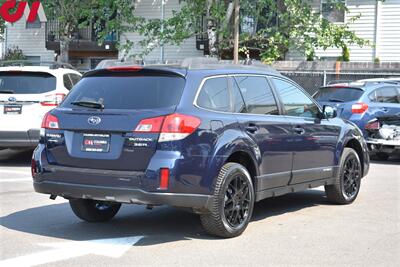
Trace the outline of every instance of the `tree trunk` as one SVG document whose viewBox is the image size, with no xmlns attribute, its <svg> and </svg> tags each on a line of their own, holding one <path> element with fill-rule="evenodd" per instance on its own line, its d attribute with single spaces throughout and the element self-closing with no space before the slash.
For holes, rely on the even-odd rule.
<svg viewBox="0 0 400 267">
<path fill-rule="evenodd" d="M 207 33 L 208 39 L 209 53 L 211 57 L 218 57 L 218 53 L 217 42 L 218 42 L 217 37 L 216 26 L 217 28 L 216 21 L 212 18 L 211 14 L 211 10 L 214 0 L 207 0 L 207 14 L 206 12 L 207 20 Z"/>
<path fill-rule="evenodd" d="M 234 54 L 233 56 L 234 60 L 234 64 L 238 64 L 239 62 L 239 40 L 240 14 L 240 4 L 239 0 L 235 0 L 234 22 Z"/>
<path fill-rule="evenodd" d="M 62 63 L 69 63 L 69 42 L 68 38 L 60 38 L 60 51 L 59 60 Z"/>
</svg>

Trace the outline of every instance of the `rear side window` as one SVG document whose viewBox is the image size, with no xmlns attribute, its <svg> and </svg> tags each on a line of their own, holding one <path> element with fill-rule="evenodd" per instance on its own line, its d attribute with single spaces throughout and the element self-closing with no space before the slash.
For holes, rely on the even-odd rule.
<svg viewBox="0 0 400 267">
<path fill-rule="evenodd" d="M 203 108 L 218 111 L 227 112 L 231 111 L 230 108 L 230 98 L 228 88 L 228 82 L 227 78 L 223 77 L 224 78 L 214 78 L 206 80 L 202 87 L 199 95 L 197 101 L 197 105 Z"/>
<path fill-rule="evenodd" d="M 121 76 L 117 77 L 113 76 L 107 76 L 103 77 L 91 77 L 83 78 L 69 94 L 61 106 L 69 108 L 83 108 L 70 104 L 74 102 L 95 102 L 103 104 L 106 109 L 116 109 L 121 110 L 123 109 L 132 110 L 153 109 L 171 107 L 175 106 L 179 103 L 185 84 L 185 79 L 175 76 Z"/>
<path fill-rule="evenodd" d="M 322 88 L 316 93 L 314 97 L 317 101 L 336 102 L 349 102 L 356 101 L 361 98 L 363 94 L 363 90 L 356 88 L 351 88 L 333 87 L 330 87 L 326 88 Z"/>
<path fill-rule="evenodd" d="M 0 72 L 0 93 L 17 94 L 37 94 L 46 93 L 52 91 L 56 89 L 56 77 L 48 73 L 40 72 Z"/>
<path fill-rule="evenodd" d="M 385 103 L 400 103 L 398 91 L 396 87 L 385 87 L 376 90 L 372 93 L 369 96 L 370 100 L 374 102 Z"/>
<path fill-rule="evenodd" d="M 70 75 L 69 73 L 70 78 L 72 82 L 73 87 L 74 86 L 80 81 L 81 78 L 82 77 L 76 74 L 71 73 Z"/>
<path fill-rule="evenodd" d="M 277 104 L 271 89 L 265 77 L 241 76 L 235 77 L 235 79 L 243 97 L 244 101 L 246 104 L 247 113 L 267 115 L 279 115 Z"/>
<path fill-rule="evenodd" d="M 64 74 L 63 77 L 64 87 L 69 90 L 71 90 L 73 86 L 72 81 L 70 79 L 69 74 Z"/>
</svg>

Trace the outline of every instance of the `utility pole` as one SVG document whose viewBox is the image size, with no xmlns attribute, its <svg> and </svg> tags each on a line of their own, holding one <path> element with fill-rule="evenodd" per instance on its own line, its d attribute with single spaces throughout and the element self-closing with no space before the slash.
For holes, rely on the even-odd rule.
<svg viewBox="0 0 400 267">
<path fill-rule="evenodd" d="M 165 0 L 161 0 L 161 32 L 163 35 L 164 29 L 165 11 Z M 161 40 L 160 53 L 160 63 L 163 64 L 164 62 L 165 55 L 164 54 L 164 40 Z"/>
<path fill-rule="evenodd" d="M 235 3 L 234 10 L 235 10 L 234 13 L 234 64 L 238 64 L 239 62 L 239 33 L 240 15 L 240 4 L 239 0 L 235 0 L 234 5 Z"/>
</svg>

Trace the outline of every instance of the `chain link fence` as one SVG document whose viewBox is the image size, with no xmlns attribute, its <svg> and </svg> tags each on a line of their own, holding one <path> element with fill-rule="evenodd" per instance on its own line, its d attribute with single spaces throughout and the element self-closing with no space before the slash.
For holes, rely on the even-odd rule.
<svg viewBox="0 0 400 267">
<path fill-rule="evenodd" d="M 383 78 L 400 77 L 400 73 L 394 73 L 372 72 L 342 72 L 338 73 L 326 71 L 279 71 L 283 75 L 295 81 L 311 94 L 314 94 L 320 87 L 335 83 L 355 81 L 364 79 L 377 78 Z"/>
</svg>

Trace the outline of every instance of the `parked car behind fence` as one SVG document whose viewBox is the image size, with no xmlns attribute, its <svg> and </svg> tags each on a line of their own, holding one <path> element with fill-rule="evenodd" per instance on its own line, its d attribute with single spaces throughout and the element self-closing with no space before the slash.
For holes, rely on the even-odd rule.
<svg viewBox="0 0 400 267">
<path fill-rule="evenodd" d="M 381 159 L 386 159 L 393 154 L 397 154 L 400 149 L 400 141 L 398 137 L 400 134 L 398 121 L 400 118 L 400 79 L 391 78 L 393 79 L 369 79 L 346 83 L 335 84 L 320 88 L 318 92 L 315 93 L 314 98 L 322 105 L 331 105 L 336 107 L 339 116 L 356 124 L 361 130 L 369 145 L 370 151 Z"/>
</svg>

